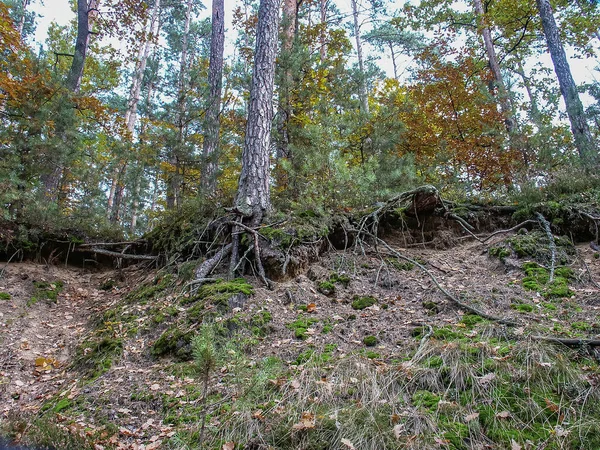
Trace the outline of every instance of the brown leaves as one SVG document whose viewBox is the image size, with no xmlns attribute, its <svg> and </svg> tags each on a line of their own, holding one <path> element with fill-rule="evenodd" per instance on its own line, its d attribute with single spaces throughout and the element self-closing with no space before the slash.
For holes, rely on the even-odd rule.
<svg viewBox="0 0 600 450">
<path fill-rule="evenodd" d="M 301 421 L 292 426 L 293 431 L 300 431 L 305 430 L 314 429 L 316 424 L 316 419 L 315 415 L 307 411 L 302 413 Z"/>
</svg>

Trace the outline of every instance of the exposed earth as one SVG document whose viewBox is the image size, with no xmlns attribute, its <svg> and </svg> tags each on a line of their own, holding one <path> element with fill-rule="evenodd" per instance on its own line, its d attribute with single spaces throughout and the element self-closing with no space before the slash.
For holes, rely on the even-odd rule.
<svg viewBox="0 0 600 450">
<path fill-rule="evenodd" d="M 190 392 L 200 390 L 202 380 L 182 353 L 185 345 L 160 353 L 155 344 L 164 331 L 185 319 L 185 332 L 197 330 L 202 319 L 192 322 L 190 305 L 183 300 L 190 297 L 184 279 L 172 278 L 148 297 L 136 296 L 142 286 L 159 286 L 168 276 L 141 264 L 120 270 L 91 270 L 68 266 L 10 262 L 2 267 L 0 310 L 0 412 L 4 430 L 18 440 L 34 434 L 46 436 L 46 442 L 70 442 L 63 448 L 72 448 L 72 439 L 92 440 L 96 449 L 109 448 L 130 449 L 185 448 L 177 438 L 183 430 L 198 429 L 201 396 Z M 473 338 L 484 331 L 471 327 L 463 312 L 438 289 L 428 274 L 410 264 L 390 263 L 389 256 L 355 251 L 329 251 L 296 278 L 275 284 L 274 290 L 267 290 L 258 279 L 249 278 L 254 294 L 241 294 L 226 308 L 206 304 L 202 313 L 231 329 L 252 328 L 253 344 L 245 348 L 246 357 L 255 362 L 274 357 L 295 370 L 295 380 L 302 380 L 302 367 L 314 353 L 331 356 L 322 376 L 325 381 L 335 362 L 357 357 L 376 368 L 396 365 L 419 347 L 419 337 L 431 330 L 458 330 Z M 568 281 L 569 295 L 559 298 L 547 297 L 544 291 L 524 288 L 524 263 L 530 259 L 511 255 L 490 256 L 506 236 L 500 234 L 485 244 L 467 240 L 445 251 L 415 246 L 403 249 L 400 237 L 388 237 L 389 246 L 423 265 L 443 287 L 464 302 L 489 314 L 517 322 L 513 328 L 491 322 L 491 327 L 509 339 L 522 339 L 534 335 L 596 339 L 600 334 L 600 260 L 589 244 L 578 244 L 566 265 L 573 270 Z M 210 395 L 229 400 L 238 396 L 227 383 L 228 363 L 210 375 Z M 95 367 L 84 359 L 101 348 L 88 345 L 97 336 L 114 340 L 117 350 Z M 52 417 L 58 431 L 42 430 L 35 420 Z M 208 427 L 219 428 L 219 417 L 209 419 Z M 184 419 L 193 405 L 197 420 Z M 592 369 L 588 379 L 598 381 L 598 372 Z M 431 448 L 449 448 L 442 440 Z M 515 448 L 535 448 L 515 441 Z M 223 437 L 223 449 L 231 448 Z"/>
</svg>

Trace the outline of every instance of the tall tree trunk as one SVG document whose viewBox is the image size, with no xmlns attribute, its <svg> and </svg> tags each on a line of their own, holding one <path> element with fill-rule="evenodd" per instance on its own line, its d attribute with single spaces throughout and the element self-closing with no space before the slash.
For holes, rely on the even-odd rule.
<svg viewBox="0 0 600 450">
<path fill-rule="evenodd" d="M 320 20 L 321 28 L 319 37 L 320 45 L 320 62 L 324 63 L 327 53 L 326 35 L 327 27 L 327 0 L 319 0 L 320 12 Z"/>
<path fill-rule="evenodd" d="M 479 22 L 479 26 L 482 34 L 490 68 L 493 75 L 495 84 L 498 90 L 500 107 L 504 117 L 507 131 L 512 134 L 515 129 L 515 124 L 507 90 L 503 78 L 494 47 L 490 29 L 486 22 L 485 12 L 481 0 L 473 0 L 475 12 Z"/>
<path fill-rule="evenodd" d="M 269 178 L 269 158 L 270 136 L 273 114 L 272 103 L 278 28 L 278 0 L 260 0 L 255 55 L 247 123 L 242 158 L 242 170 L 240 175 L 237 194 L 235 200 L 235 209 L 243 216 L 261 220 L 264 214 L 270 207 Z"/>
<path fill-rule="evenodd" d="M 585 116 L 583 108 L 562 44 L 549 0 L 536 0 L 547 44 L 553 63 L 556 75 L 558 79 L 561 93 L 565 102 L 567 112 L 570 122 L 576 148 L 583 163 L 590 166 L 598 162 L 598 150 L 593 141 Z"/>
<path fill-rule="evenodd" d="M 292 115 L 292 108 L 290 94 L 292 90 L 293 80 L 292 67 L 292 54 L 294 46 L 296 25 L 297 9 L 297 0 L 283 0 L 283 6 L 282 21 L 283 27 L 280 63 L 283 73 L 280 80 L 278 106 L 278 122 L 277 126 L 279 134 L 279 138 L 277 144 L 277 158 L 291 158 L 289 148 L 290 143 L 289 128 L 289 121 Z M 285 182 L 282 180 L 278 180 L 278 185 Z"/>
<path fill-rule="evenodd" d="M 538 104 L 537 99 L 532 89 L 531 83 L 529 78 L 526 74 L 523 66 L 521 58 L 517 58 L 517 66 L 513 71 L 520 76 L 528 96 L 531 107 L 530 112 L 531 119 L 535 125 L 540 129 L 542 125 L 541 119 L 541 115 Z"/>
<path fill-rule="evenodd" d="M 90 0 L 89 5 L 87 0 L 77 0 L 77 35 L 73 61 L 67 79 L 67 87 L 73 92 L 79 91 L 83 75 L 85 60 L 87 54 L 93 22 L 98 12 L 99 0 Z"/>
<path fill-rule="evenodd" d="M 20 16 L 19 21 L 17 26 L 17 30 L 21 39 L 22 42 L 23 40 L 23 32 L 26 18 L 27 8 L 29 1 L 30 0 L 22 0 Z"/>
<path fill-rule="evenodd" d="M 174 170 L 169 173 L 167 183 L 167 208 L 172 209 L 180 205 L 180 189 L 181 185 L 180 164 L 180 158 L 184 142 L 186 123 L 185 119 L 186 109 L 186 95 L 188 64 L 188 36 L 190 28 L 193 0 L 187 0 L 186 5 L 186 12 L 182 42 L 182 50 L 180 60 L 180 66 L 178 86 L 177 109 L 177 127 L 178 131 L 176 144 L 171 151 L 169 161 Z"/>
<path fill-rule="evenodd" d="M 155 0 L 148 29 L 148 34 L 145 40 L 139 47 L 136 62 L 129 93 L 128 105 L 125 115 L 125 121 L 127 129 L 133 142 L 133 136 L 137 119 L 137 109 L 140 99 L 143 79 L 151 49 L 156 41 L 159 27 L 160 0 Z M 108 215 L 111 221 L 117 221 L 120 214 L 119 209 L 122 203 L 122 198 L 124 193 L 124 189 L 119 187 L 119 183 L 123 183 L 127 167 L 128 161 L 124 160 L 117 165 L 114 170 L 107 206 Z"/>
<path fill-rule="evenodd" d="M 223 59 L 224 47 L 224 0 L 213 0 L 212 7 L 212 20 L 211 41 L 208 84 L 209 82 L 209 93 L 205 124 L 205 129 L 203 147 L 203 155 L 204 161 L 202 177 L 202 186 L 206 192 L 213 192 L 216 188 L 216 175 L 218 164 L 218 152 L 220 125 L 220 114 L 222 90 Z"/>
<path fill-rule="evenodd" d="M 354 27 L 354 31 L 357 49 L 357 54 L 360 74 L 359 87 L 359 95 L 361 103 L 361 108 L 363 113 L 368 114 L 369 112 L 368 97 L 366 82 L 366 75 L 364 66 L 364 62 L 362 50 L 362 44 L 360 35 L 359 14 L 356 0 L 351 0 Z"/>
</svg>

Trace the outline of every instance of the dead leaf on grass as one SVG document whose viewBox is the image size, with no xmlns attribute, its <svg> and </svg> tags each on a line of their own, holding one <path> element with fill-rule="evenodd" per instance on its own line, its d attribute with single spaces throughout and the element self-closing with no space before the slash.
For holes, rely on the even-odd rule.
<svg viewBox="0 0 600 450">
<path fill-rule="evenodd" d="M 307 311 L 308 313 L 312 313 L 316 311 L 317 307 L 315 303 L 309 303 L 307 306 Z"/>
<path fill-rule="evenodd" d="M 341 443 L 345 445 L 348 449 L 352 450 L 356 450 L 355 446 L 353 445 L 351 441 L 345 438 L 342 438 L 341 441 Z"/>
<path fill-rule="evenodd" d="M 479 413 L 477 412 L 475 412 L 470 414 L 464 417 L 466 422 L 470 422 L 478 418 L 479 417 Z"/>
<path fill-rule="evenodd" d="M 234 450 L 235 448 L 235 443 L 233 442 L 228 442 L 224 444 L 223 443 L 222 450 Z"/>
<path fill-rule="evenodd" d="M 522 450 L 522 446 L 519 444 L 513 439 L 511 439 L 511 450 Z"/>
<path fill-rule="evenodd" d="M 302 416 L 300 422 L 293 425 L 292 428 L 293 430 L 297 431 L 309 429 L 314 429 L 316 422 L 315 415 L 308 411 L 302 413 Z"/>
<path fill-rule="evenodd" d="M 510 412 L 508 411 L 503 411 L 501 412 L 496 414 L 496 417 L 499 418 L 508 418 L 510 416 Z"/>
</svg>

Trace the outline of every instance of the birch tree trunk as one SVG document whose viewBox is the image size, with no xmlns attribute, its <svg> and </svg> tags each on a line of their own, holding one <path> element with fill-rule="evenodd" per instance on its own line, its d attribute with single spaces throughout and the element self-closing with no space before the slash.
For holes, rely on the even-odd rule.
<svg viewBox="0 0 600 450">
<path fill-rule="evenodd" d="M 159 16 L 161 5 L 160 0 L 156 0 L 151 15 L 151 19 L 146 40 L 141 45 L 138 51 L 135 68 L 129 93 L 128 105 L 124 119 L 132 140 L 137 120 L 137 108 L 140 100 L 142 84 L 143 79 L 151 49 L 156 41 L 159 27 Z M 107 206 L 107 210 L 110 221 L 114 222 L 118 221 L 124 189 L 118 185 L 123 183 L 127 168 L 127 163 L 126 159 L 114 168 Z"/>
<path fill-rule="evenodd" d="M 559 83 L 561 93 L 565 102 L 567 112 L 570 122 L 576 148 L 583 163 L 588 166 L 595 165 L 598 161 L 598 149 L 594 143 L 586 120 L 582 104 L 561 42 L 557 26 L 549 0 L 536 0 L 537 6 L 542 22 L 543 29 L 549 51 Z"/>
<path fill-rule="evenodd" d="M 220 114 L 222 90 L 223 59 L 224 47 L 224 0 L 213 0 L 212 7 L 212 20 L 211 41 L 208 82 L 209 88 L 208 104 L 206 113 L 205 128 L 203 147 L 203 155 L 204 161 L 202 177 L 202 186 L 206 192 L 213 192 L 216 188 L 216 174 L 218 166 L 218 152 L 220 125 Z"/>
<path fill-rule="evenodd" d="M 363 113 L 368 114 L 369 112 L 368 97 L 366 82 L 366 78 L 362 48 L 362 43 L 360 35 L 360 30 L 358 9 L 356 0 L 351 0 L 354 27 L 354 31 L 357 49 L 357 54 L 360 74 L 359 87 L 359 95 L 361 103 L 361 108 Z"/>
</svg>

